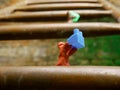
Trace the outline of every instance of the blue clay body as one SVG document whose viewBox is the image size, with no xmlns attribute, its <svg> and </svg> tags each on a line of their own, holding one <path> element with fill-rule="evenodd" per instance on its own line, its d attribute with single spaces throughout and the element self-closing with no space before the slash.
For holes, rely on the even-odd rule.
<svg viewBox="0 0 120 90">
<path fill-rule="evenodd" d="M 77 49 L 85 47 L 83 34 L 81 33 L 83 32 L 79 31 L 79 29 L 74 29 L 74 31 L 73 35 L 70 36 L 67 40 L 67 42 L 75 48 L 77 48 Z"/>
</svg>

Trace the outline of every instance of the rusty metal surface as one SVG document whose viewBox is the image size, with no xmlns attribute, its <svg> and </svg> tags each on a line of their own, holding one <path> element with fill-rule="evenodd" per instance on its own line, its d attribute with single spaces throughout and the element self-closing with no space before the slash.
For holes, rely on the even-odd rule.
<svg viewBox="0 0 120 90">
<path fill-rule="evenodd" d="M 12 5 L 7 7 L 0 10 L 0 15 L 7 15 L 11 14 L 16 7 L 19 7 L 25 5 L 25 4 L 24 0 L 20 0 L 20 1 L 15 3 L 15 4 Z"/>
<path fill-rule="evenodd" d="M 120 22 L 120 10 L 108 1 L 106 0 L 99 0 L 100 3 L 102 3 L 105 9 L 112 10 L 113 14 L 112 12 L 113 17 L 117 19 L 118 22 Z"/>
<path fill-rule="evenodd" d="M 26 4 L 30 5 L 31 4 L 38 4 L 51 3 L 78 3 L 82 2 L 93 3 L 97 3 L 99 1 L 97 0 L 26 0 L 26 2 L 25 0 Z"/>
<path fill-rule="evenodd" d="M 2 90 L 4 89 L 9 90 L 7 89 L 14 90 L 119 90 L 120 88 L 120 67 L 102 67 L 88 66 L 68 67 L 59 67 L 55 66 L 51 67 L 34 67 L 30 66 L 32 67 L 0 67 L 0 86 Z"/>
<path fill-rule="evenodd" d="M 74 28 L 78 28 L 82 31 L 83 31 L 85 37 L 95 36 L 99 36 L 120 34 L 120 24 L 114 23 L 97 23 L 99 22 L 93 23 L 94 22 L 88 23 L 71 23 L 67 22 L 65 23 L 64 21 L 60 23 L 56 22 L 52 23 L 49 23 L 45 24 L 45 17 L 48 21 L 48 19 L 51 19 L 51 21 L 54 21 L 56 18 L 61 20 L 63 19 L 67 19 L 68 21 L 68 11 L 70 10 L 56 11 L 49 11 L 35 12 L 37 11 L 31 12 L 20 11 L 18 12 L 13 12 L 14 10 L 18 8 L 19 10 L 21 8 L 25 9 L 25 7 L 29 9 L 30 7 L 31 9 L 38 8 L 46 8 L 43 10 L 49 10 L 50 8 L 57 9 L 56 7 L 59 7 L 57 8 L 61 9 L 65 7 L 67 8 L 65 9 L 69 9 L 69 7 L 73 7 L 74 8 L 79 9 L 80 5 L 82 6 L 80 7 L 93 7 L 95 8 L 96 6 L 100 8 L 103 6 L 102 3 L 72 3 L 74 4 L 69 3 L 49 4 L 31 5 L 26 5 L 27 0 L 24 0 L 20 2 L 20 6 L 18 2 L 16 5 L 15 5 L 4 10 L 0 11 L 0 21 L 1 19 L 0 26 L 0 40 L 7 40 L 14 39 L 12 40 L 27 39 L 39 39 L 58 38 L 65 38 L 72 34 Z M 88 17 L 92 18 L 98 16 L 110 16 L 113 12 L 114 11 L 99 10 L 76 10 L 81 16 L 82 18 L 87 17 Z M 31 23 L 31 21 L 35 21 L 32 19 L 34 18 L 39 21 L 39 20 L 43 19 L 44 20 L 43 24 L 36 22 Z M 27 17 L 28 20 L 29 18 L 29 22 L 25 22 Z M 18 19 L 24 21 L 18 22 Z M 3 22 L 4 20 L 6 21 L 6 24 L 4 24 L 5 22 Z M 10 19 L 10 23 L 9 25 L 9 21 Z"/>
<path fill-rule="evenodd" d="M 65 10 L 78 9 L 88 9 L 93 8 L 91 9 L 96 8 L 100 8 L 101 9 L 103 5 L 99 3 L 93 3 L 95 4 L 89 3 L 58 3 L 56 4 L 47 4 L 33 5 L 28 5 L 16 8 L 15 11 L 33 11 L 37 10 L 41 11 L 45 10 L 43 11 L 48 10 Z"/>
<path fill-rule="evenodd" d="M 49 21 L 54 19 L 59 20 L 66 20 L 67 22 L 69 10 L 65 10 L 63 11 L 51 11 L 37 12 L 17 12 L 13 14 L 7 16 L 3 15 L 0 16 L 0 21 L 9 20 L 14 21 L 21 20 L 26 21 L 28 19 L 30 21 L 34 21 L 32 20 L 33 18 L 38 20 L 39 21 L 44 20 L 42 21 L 47 20 Z M 79 15 L 80 13 L 81 18 L 89 18 L 94 17 L 92 18 L 99 17 L 111 16 L 112 12 L 107 10 L 71 10 L 77 12 Z"/>
<path fill-rule="evenodd" d="M 12 23 L 14 24 L 1 25 L 0 28 L 0 40 L 7 40 L 14 39 L 12 40 L 19 39 L 40 39 L 57 38 L 66 38 L 73 33 L 73 29 L 76 28 L 80 29 L 83 33 L 85 37 L 96 36 L 113 35 L 117 34 L 116 35 L 120 34 L 120 24 L 114 23 L 63 23 L 65 24 L 61 23 L 48 23 L 48 24 L 31 23 L 27 24 L 29 23 L 18 24 Z"/>
</svg>

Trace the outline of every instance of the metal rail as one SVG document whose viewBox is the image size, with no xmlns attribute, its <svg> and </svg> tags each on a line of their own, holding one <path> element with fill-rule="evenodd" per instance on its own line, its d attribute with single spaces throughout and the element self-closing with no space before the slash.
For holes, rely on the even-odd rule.
<svg viewBox="0 0 120 90">
<path fill-rule="evenodd" d="M 15 40 L 20 39 L 40 39 L 57 38 L 64 38 L 68 37 L 73 33 L 73 29 L 76 28 L 78 28 L 83 32 L 85 37 L 96 36 L 112 35 L 117 34 L 115 35 L 120 34 L 120 24 L 114 23 L 49 23 L 47 24 L 43 23 L 45 24 L 39 23 L 41 24 L 37 23 L 24 23 L 20 24 L 22 23 L 17 24 L 13 23 L 14 24 L 1 25 L 0 28 L 0 40 L 7 40 L 11 39 Z"/>
<path fill-rule="evenodd" d="M 56 19 L 57 20 L 64 20 L 68 21 L 65 19 L 68 19 L 69 15 L 69 10 L 64 10 L 62 11 L 50 11 L 36 12 L 17 12 L 13 14 L 9 15 L 1 15 L 0 17 L 0 21 L 2 21 L 7 20 L 5 21 L 10 20 L 16 21 L 19 20 L 26 21 L 28 19 L 30 21 L 34 21 L 32 20 L 33 18 L 39 20 L 37 21 L 46 20 L 50 20 L 48 21 Z M 79 14 L 80 14 L 82 18 L 91 18 L 100 17 L 111 16 L 112 12 L 109 10 L 110 11 L 106 10 L 71 10 L 74 11 Z"/>
<path fill-rule="evenodd" d="M 26 0 L 25 3 L 29 5 L 34 4 L 45 4 L 50 3 L 48 4 L 53 3 L 84 3 L 82 2 L 87 3 L 97 3 L 99 1 L 97 0 Z"/>
<path fill-rule="evenodd" d="M 32 67 L 0 67 L 0 89 L 3 90 L 54 90 L 103 90 L 108 90 L 110 89 L 115 90 L 119 90 L 120 88 L 120 68 L 118 67 L 84 67 L 86 66 L 78 67 L 55 67 L 57 66 L 51 67 L 34 67 L 30 66 Z M 74 28 L 78 28 L 83 32 L 84 36 L 88 37 L 91 36 L 100 36 L 107 35 L 120 34 L 120 24 L 118 23 L 97 23 L 99 22 L 93 23 L 34 23 L 13 23 L 7 22 L 4 25 L 1 21 L 0 26 L 0 40 L 7 40 L 32 39 L 36 39 L 57 38 L 65 38 L 72 34 Z M 33 12 L 31 16 L 30 17 L 30 13 L 26 12 L 27 13 L 21 13 L 21 15 L 17 14 L 18 13 L 17 11 L 15 15 L 10 13 L 16 8 L 18 4 L 16 4 L 16 6 L 11 7 L 1 11 L 0 14 L 3 15 L 7 15 L 5 16 L 1 17 L 5 19 L 12 18 L 20 18 L 22 14 L 24 17 L 28 17 L 28 15 L 30 19 L 32 15 L 34 17 Z M 36 13 L 34 14 L 38 17 L 41 13 Z M 21 7 L 23 5 L 24 7 L 25 3 L 21 3 Z M 94 0 L 88 0 L 91 1 L 96 1 Z M 40 0 L 36 0 L 34 1 L 38 1 Z M 53 2 L 56 0 L 52 0 Z M 47 14 L 43 14 L 43 16 L 45 15 Z M 61 0 L 62 3 L 63 0 Z M 66 16 L 66 11 L 65 14 Z M 90 13 L 92 12 L 87 12 Z M 109 14 L 111 13 L 110 11 Z M 27 14 L 26 16 L 24 15 Z"/>
<path fill-rule="evenodd" d="M 97 3 L 91 4 L 93 3 L 59 3 L 55 4 L 47 4 L 33 5 L 28 5 L 16 8 L 15 11 L 34 11 L 38 10 L 36 11 L 40 10 L 38 11 L 52 10 L 65 10 L 78 9 L 88 9 L 93 8 L 91 9 L 96 8 L 96 9 L 99 8 L 100 9 L 104 6 L 101 4 Z"/>
<path fill-rule="evenodd" d="M 120 68 L 118 67 L 88 67 L 84 66 L 78 67 L 55 67 L 57 66 L 51 67 L 40 67 L 36 66 L 38 67 L 1 67 L 0 70 L 0 86 L 2 90 L 23 90 L 89 90 L 87 89 L 92 90 L 119 90 L 120 88 Z"/>
<path fill-rule="evenodd" d="M 99 0 L 100 3 L 103 4 L 104 8 L 108 10 L 112 10 L 113 13 L 112 14 L 115 19 L 117 19 L 118 22 L 120 22 L 120 10 L 112 4 L 110 3 L 106 0 Z"/>
<path fill-rule="evenodd" d="M 33 19 L 31 18 L 36 18 L 38 21 L 42 19 L 45 20 L 45 18 L 53 19 L 51 20 L 52 22 L 55 18 L 66 17 L 65 19 L 68 19 L 67 15 L 69 10 L 65 10 L 63 11 L 52 11 L 32 12 L 18 11 L 20 12 L 5 13 L 0 15 L 0 21 L 1 19 L 0 28 L 0 40 L 7 40 L 14 39 L 12 40 L 27 39 L 38 39 L 55 38 L 65 38 L 69 36 L 72 32 L 74 28 L 79 28 L 85 34 L 83 35 L 87 37 L 92 36 L 98 36 L 109 35 L 120 34 L 120 24 L 118 23 L 97 23 L 99 22 L 93 23 L 94 22 L 88 23 L 64 23 L 47 23 L 43 22 L 43 24 L 38 22 L 30 23 L 32 22 L 24 22 L 27 20 L 25 20 L 26 18 L 32 21 Z M 73 6 L 77 5 L 77 4 L 82 6 L 83 4 L 83 7 L 89 7 L 89 5 L 93 5 L 93 6 L 97 4 L 98 6 L 102 7 L 103 5 L 99 3 L 72 3 L 74 4 L 67 3 L 63 5 L 63 3 L 61 4 L 53 4 L 32 5 L 26 5 L 25 2 L 27 0 L 24 0 L 24 4 L 22 1 L 20 6 L 17 4 L 13 7 L 8 9 L 7 8 L 5 12 L 9 11 L 9 9 L 13 11 L 19 8 L 19 9 L 22 8 L 24 9 L 25 7 L 32 8 L 38 8 L 40 7 L 45 8 L 47 9 L 45 10 L 50 10 L 45 7 L 48 5 L 49 6 L 54 9 L 54 8 L 59 7 L 57 8 L 62 8 L 67 5 L 69 6 L 67 7 L 73 7 L 69 5 L 73 5 Z M 86 16 L 92 17 L 99 16 L 109 16 L 114 12 L 102 10 L 89 10 L 91 11 L 85 10 L 76 10 L 77 13 L 81 14 L 81 17 Z M 18 19 L 21 20 L 23 19 L 23 22 L 17 22 Z M 3 26 L 3 21 L 6 20 L 6 24 L 4 25 Z M 11 20 L 12 22 L 16 21 L 15 23 L 11 24 Z M 52 18 L 53 16 L 54 18 L 54 19 Z M 10 19 L 10 24 L 9 22 Z M 18 7 L 16 6 L 18 5 Z M 79 7 L 78 5 L 77 7 Z"/>
</svg>

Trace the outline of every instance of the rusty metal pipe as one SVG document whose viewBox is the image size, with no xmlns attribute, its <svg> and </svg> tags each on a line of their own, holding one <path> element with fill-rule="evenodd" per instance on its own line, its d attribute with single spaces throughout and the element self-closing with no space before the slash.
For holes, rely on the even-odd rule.
<svg viewBox="0 0 120 90">
<path fill-rule="evenodd" d="M 31 23 L 15 24 L 15 22 L 12 26 L 12 24 L 8 25 L 1 25 L 0 28 L 0 40 L 8 40 L 13 39 L 11 40 L 26 39 L 40 39 L 57 38 L 66 38 L 70 36 L 73 32 L 73 29 L 76 28 L 80 29 L 84 34 L 85 37 L 96 36 L 112 35 L 116 35 L 120 34 L 120 24 L 116 23 L 55 23 L 47 24 Z"/>
<path fill-rule="evenodd" d="M 120 10 L 112 4 L 106 0 L 99 0 L 100 3 L 103 4 L 104 8 L 110 10 L 112 10 L 113 13 L 112 14 L 115 19 L 117 19 L 118 22 L 120 22 Z"/>
<path fill-rule="evenodd" d="M 100 9 L 104 6 L 101 4 L 93 3 L 95 4 L 89 3 L 58 3 L 56 4 L 47 4 L 33 5 L 24 6 L 16 8 L 15 11 L 39 11 L 52 10 L 65 10 L 78 9 L 88 9 L 93 8 L 91 9 L 95 8 L 93 9 L 100 8 Z"/>
<path fill-rule="evenodd" d="M 59 11 L 61 12 L 57 11 L 47 11 L 45 12 L 18 12 L 14 14 L 8 15 L 9 16 L 1 15 L 0 17 L 0 21 L 9 20 L 17 21 L 18 19 L 26 21 L 28 19 L 30 21 L 34 21 L 32 19 L 34 18 L 38 20 L 38 21 L 45 20 L 46 20 L 46 19 L 50 21 L 52 19 L 58 19 L 56 20 L 61 19 L 62 21 L 62 18 L 66 20 L 67 18 L 67 11 Z"/>
<path fill-rule="evenodd" d="M 84 3 L 82 2 L 87 3 L 97 3 L 99 1 L 97 0 L 27 0 L 24 2 L 28 5 L 35 4 L 43 4 L 50 3 L 48 4 L 53 3 Z"/>
<path fill-rule="evenodd" d="M 8 15 L 12 13 L 16 7 L 20 7 L 26 4 L 25 3 L 23 0 L 21 0 L 17 3 L 12 5 L 0 10 L 0 15 Z"/>
<path fill-rule="evenodd" d="M 63 10 L 65 11 L 51 11 L 37 12 L 17 12 L 13 14 L 7 16 L 3 15 L 0 16 L 0 21 L 9 20 L 15 19 L 12 21 L 15 21 L 19 19 L 24 21 L 28 19 L 29 21 L 31 21 L 29 20 L 34 21 L 30 19 L 33 19 L 34 18 L 38 20 L 38 21 L 45 20 L 49 20 L 49 21 L 54 19 L 59 20 L 57 19 L 62 20 L 64 20 L 62 19 L 67 20 L 68 19 L 69 11 L 67 10 Z M 94 17 L 92 18 L 99 17 L 111 16 L 112 12 L 107 10 L 71 10 L 74 11 L 81 15 L 81 18 L 89 18 Z"/>
<path fill-rule="evenodd" d="M 101 67 L 89 66 L 67 67 L 58 67 L 54 66 L 50 67 L 38 67 L 30 66 L 32 67 L 27 67 L 23 66 L 25 67 L 0 67 L 0 86 L 2 90 L 23 90 L 119 90 L 120 88 L 120 68 L 118 67 Z"/>
</svg>

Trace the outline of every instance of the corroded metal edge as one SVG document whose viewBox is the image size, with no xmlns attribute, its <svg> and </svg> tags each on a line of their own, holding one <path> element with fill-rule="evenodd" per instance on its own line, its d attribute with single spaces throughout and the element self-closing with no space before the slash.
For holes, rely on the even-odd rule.
<svg viewBox="0 0 120 90">
<path fill-rule="evenodd" d="M 0 67 L 0 85 L 2 88 L 2 89 L 23 90 L 61 90 L 96 90 L 107 89 L 105 90 L 112 89 L 120 89 L 120 67 L 113 67 L 89 66 L 81 66 L 73 67 L 75 66 L 63 67 L 59 67 L 55 66 L 49 67 L 37 67 L 31 66 L 27 67 L 23 66 L 24 67 Z"/>
<path fill-rule="evenodd" d="M 120 22 L 120 10 L 111 3 L 109 1 L 105 0 L 99 0 L 99 2 L 103 4 L 104 8 L 112 11 L 112 14 L 115 19 L 117 19 L 118 22 Z"/>
</svg>

